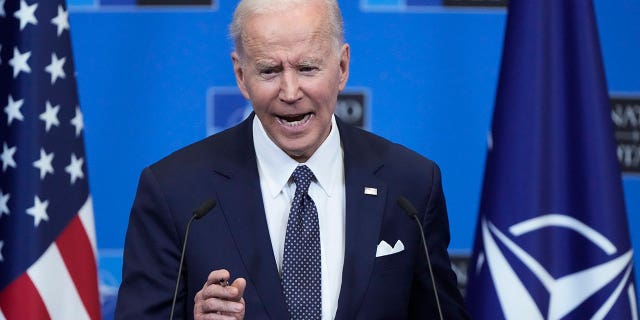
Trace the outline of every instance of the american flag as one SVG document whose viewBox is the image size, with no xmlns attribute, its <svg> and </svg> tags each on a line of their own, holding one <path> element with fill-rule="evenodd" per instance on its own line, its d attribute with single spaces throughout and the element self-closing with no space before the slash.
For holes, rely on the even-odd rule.
<svg viewBox="0 0 640 320">
<path fill-rule="evenodd" d="M 95 235 L 92 204 L 88 188 L 85 151 L 83 144 L 83 118 L 79 107 L 69 29 L 68 14 L 64 0 L 0 0 L 0 110 L 0 248 L 0 319 L 100 319 Z"/>
</svg>

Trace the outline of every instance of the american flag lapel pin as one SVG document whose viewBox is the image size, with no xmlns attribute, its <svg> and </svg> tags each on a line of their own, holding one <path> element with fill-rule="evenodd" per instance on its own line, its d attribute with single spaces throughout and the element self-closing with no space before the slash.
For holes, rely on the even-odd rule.
<svg viewBox="0 0 640 320">
<path fill-rule="evenodd" d="M 377 188 L 369 187 L 365 187 L 364 190 L 364 194 L 366 195 L 377 196 Z"/>
</svg>

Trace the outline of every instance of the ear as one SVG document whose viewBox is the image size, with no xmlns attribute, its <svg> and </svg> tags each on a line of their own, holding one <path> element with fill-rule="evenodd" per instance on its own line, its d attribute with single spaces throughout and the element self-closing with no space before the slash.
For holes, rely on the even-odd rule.
<svg viewBox="0 0 640 320">
<path fill-rule="evenodd" d="M 342 91 L 346 86 L 347 81 L 349 77 L 350 54 L 350 47 L 348 44 L 344 44 L 341 49 L 340 53 L 339 76 L 339 90 Z"/>
<path fill-rule="evenodd" d="M 243 68 L 242 62 L 240 61 L 240 57 L 237 52 L 233 52 L 231 55 L 233 66 L 235 76 L 237 85 L 244 97 L 249 100 L 248 92 L 245 81 L 245 74 Z"/>
</svg>

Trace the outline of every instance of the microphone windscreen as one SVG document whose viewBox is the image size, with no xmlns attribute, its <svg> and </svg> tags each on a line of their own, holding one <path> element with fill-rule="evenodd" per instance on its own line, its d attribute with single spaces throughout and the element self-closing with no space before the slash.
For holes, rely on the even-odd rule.
<svg viewBox="0 0 640 320">
<path fill-rule="evenodd" d="M 409 200 L 402 196 L 399 196 L 397 200 L 397 205 L 404 210 L 406 214 L 410 217 L 417 215 L 417 211 L 414 206 L 413 206 Z"/>
<path fill-rule="evenodd" d="M 217 203 L 216 199 L 210 199 L 201 204 L 195 211 L 194 209 L 193 215 L 195 219 L 199 219 L 206 215 L 209 212 L 217 205 Z"/>
</svg>

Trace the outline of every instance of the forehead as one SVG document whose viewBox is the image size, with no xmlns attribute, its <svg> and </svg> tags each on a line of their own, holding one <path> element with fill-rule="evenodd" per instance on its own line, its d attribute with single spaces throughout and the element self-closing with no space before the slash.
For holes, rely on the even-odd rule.
<svg viewBox="0 0 640 320">
<path fill-rule="evenodd" d="M 331 44 L 331 36 L 328 25 L 326 9 L 315 2 L 273 12 L 254 14 L 248 17 L 243 28 L 242 39 L 244 50 L 250 55 L 274 53 L 280 50 L 290 53 L 297 51 L 324 51 L 323 49 Z"/>
</svg>

